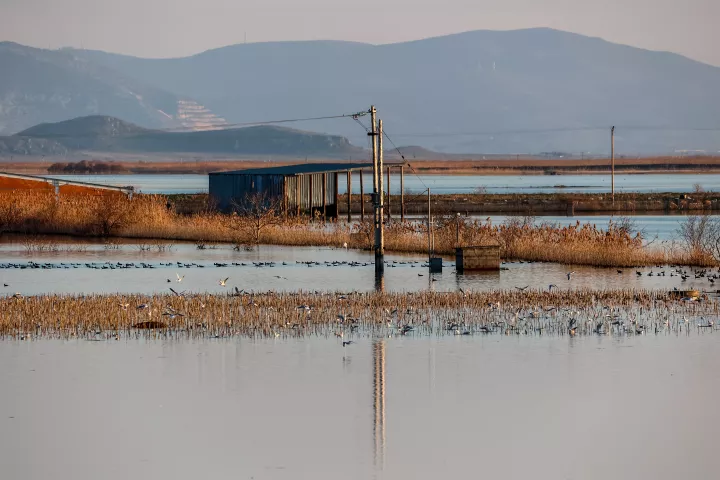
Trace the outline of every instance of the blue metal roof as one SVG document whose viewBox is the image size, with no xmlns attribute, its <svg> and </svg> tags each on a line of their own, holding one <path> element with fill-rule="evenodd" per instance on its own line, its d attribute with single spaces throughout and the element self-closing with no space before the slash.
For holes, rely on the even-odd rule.
<svg viewBox="0 0 720 480">
<path fill-rule="evenodd" d="M 300 164 L 262 168 L 258 168 L 230 171 L 212 172 L 208 175 L 298 175 L 303 174 L 326 173 L 342 172 L 364 168 L 370 168 L 374 165 L 371 163 L 307 163 L 305 164 Z"/>
</svg>

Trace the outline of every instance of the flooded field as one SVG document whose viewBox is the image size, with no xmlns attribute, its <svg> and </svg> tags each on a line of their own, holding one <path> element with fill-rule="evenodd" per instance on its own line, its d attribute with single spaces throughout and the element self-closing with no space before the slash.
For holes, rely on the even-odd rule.
<svg viewBox="0 0 720 480">
<path fill-rule="evenodd" d="M 610 192 L 610 175 L 559 175 L 555 176 L 539 175 L 522 176 L 508 175 L 486 176 L 422 175 L 418 176 L 407 172 L 405 179 L 405 187 L 407 192 L 422 192 L 429 186 L 434 193 L 474 193 L 479 187 L 490 193 L 589 193 Z M 137 175 L 57 175 L 52 177 L 119 186 L 134 186 L 143 193 L 200 193 L 208 191 L 208 175 L 157 175 L 139 174 Z M 694 192 L 694 185 L 699 184 L 707 191 L 720 191 L 720 174 L 689 173 L 691 174 L 665 174 L 615 175 L 616 190 L 620 192 Z M 391 192 L 400 193 L 399 177 L 391 177 Z M 359 193 L 359 180 L 353 179 L 353 193 Z M 339 186 L 341 195 L 346 193 L 346 182 L 341 182 Z M 369 173 L 365 178 L 365 185 L 372 185 L 372 178 Z"/>
<path fill-rule="evenodd" d="M 190 292 L 224 293 L 236 287 L 248 291 L 369 291 L 377 288 L 373 253 L 333 248 L 261 246 L 252 251 L 236 251 L 228 244 L 199 251 L 194 244 L 174 244 L 159 252 L 145 244 L 126 244 L 108 250 L 100 243 L 57 243 L 57 251 L 29 252 L 15 236 L 0 243 L 0 284 L 9 286 L 0 288 L 0 294 L 11 295 L 17 292 L 27 295 L 47 293 L 169 293 L 169 288 Z M 442 273 L 429 274 L 426 256 L 385 254 L 386 266 L 382 286 L 387 291 L 436 291 L 483 290 L 525 288 L 546 290 L 551 284 L 560 289 L 595 288 L 620 288 L 715 291 L 713 272 L 700 276 L 694 275 L 694 270 L 667 266 L 627 269 L 601 268 L 562 265 L 550 263 L 506 262 L 500 272 L 458 275 L 454 269 L 454 258 L 446 258 Z M 218 283 L 228 277 L 225 287 Z M 688 273 L 684 281 L 680 272 Z M 568 272 L 574 272 L 568 280 Z"/>
<path fill-rule="evenodd" d="M 77 340 L 4 341 L 0 353 L 0 465 L 6 479 L 72 478 L 76 480 L 144 478 L 212 479 L 400 479 L 475 478 L 481 474 L 494 478 L 670 479 L 705 478 L 716 468 L 714 440 L 720 416 L 712 401 L 717 395 L 718 335 L 709 332 L 689 335 L 645 335 L 628 337 L 432 336 L 362 339 L 344 349 L 338 341 L 320 337 L 243 340 L 132 340 L 108 342 Z"/>
</svg>

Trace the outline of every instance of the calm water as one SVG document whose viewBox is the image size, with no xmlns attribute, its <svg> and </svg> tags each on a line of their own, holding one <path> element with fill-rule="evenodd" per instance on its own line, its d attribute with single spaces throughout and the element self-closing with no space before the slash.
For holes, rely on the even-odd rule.
<svg viewBox="0 0 720 480">
<path fill-rule="evenodd" d="M 0 350 L 0 466 L 3 478 L 29 480 L 56 478 L 80 480 L 113 479 L 402 479 L 479 478 L 508 479 L 645 479 L 712 478 L 717 468 L 716 441 L 720 412 L 713 404 L 720 392 L 718 335 L 708 335 L 563 338 L 549 337 L 404 337 L 379 340 L 363 339 L 347 348 L 325 338 L 213 341 L 3 341 Z"/>
<path fill-rule="evenodd" d="M 482 187 L 489 193 L 532 193 L 577 192 L 594 193 L 610 191 L 610 177 L 606 175 L 518 176 L 466 176 L 428 175 L 418 176 L 408 173 L 405 177 L 405 189 L 409 192 L 421 192 L 429 187 L 434 193 L 471 193 Z M 208 191 L 208 175 L 59 175 L 54 177 L 88 182 L 119 186 L 134 186 L 140 191 L 146 193 L 199 193 Z M 616 191 L 653 192 L 690 192 L 694 190 L 694 184 L 700 184 L 707 191 L 720 191 L 720 174 L 641 174 L 637 175 L 615 175 Z M 399 177 L 391 177 L 391 192 L 400 193 Z M 365 175 L 365 189 L 368 193 L 372 188 L 371 175 Z M 353 193 L 359 193 L 359 181 L 356 176 L 353 180 Z M 341 193 L 346 193 L 346 182 L 341 180 L 339 188 Z"/>
<path fill-rule="evenodd" d="M 351 250 L 310 247 L 282 247 L 262 246 L 251 252 L 236 252 L 226 245 L 210 250 L 197 250 L 194 245 L 180 244 L 165 252 L 141 252 L 128 244 L 120 250 L 104 250 L 101 245 L 91 244 L 82 252 L 64 250 L 78 248 L 77 244 L 62 245 L 60 252 L 27 253 L 20 243 L 0 243 L 0 268 L 0 282 L 9 285 L 0 289 L 0 294 L 22 293 L 28 295 L 47 293 L 169 293 L 169 288 L 191 292 L 223 293 L 235 287 L 249 291 L 369 291 L 376 288 L 372 253 Z M 682 280 L 679 276 L 671 276 L 672 268 L 623 269 L 623 275 L 612 269 L 561 265 L 550 263 L 503 263 L 505 270 L 490 273 L 458 275 L 455 271 L 453 259 L 446 259 L 442 273 L 430 275 L 425 265 L 426 257 L 387 254 L 383 286 L 386 291 L 414 291 L 427 290 L 444 291 L 510 289 L 527 286 L 545 290 L 551 283 L 562 289 L 586 288 L 689 289 L 716 291 L 706 278 Z M 101 269 L 108 263 L 113 265 L 132 262 L 138 265 L 143 262 L 156 268 Z M 6 268 L 11 264 L 26 265 L 30 262 L 45 263 L 62 268 L 36 269 Z M 274 266 L 254 266 L 253 262 L 276 262 Z M 230 278 L 226 287 L 218 286 L 218 280 Z M 178 268 L 177 261 L 195 266 Z M 228 267 L 216 267 L 213 263 L 228 263 Z M 569 281 L 565 275 L 570 271 L 576 272 Z M 176 275 L 184 276 L 183 282 L 178 284 Z M 302 262 L 321 262 L 309 266 Z M 657 276 L 663 270 L 666 276 Z"/>
</svg>

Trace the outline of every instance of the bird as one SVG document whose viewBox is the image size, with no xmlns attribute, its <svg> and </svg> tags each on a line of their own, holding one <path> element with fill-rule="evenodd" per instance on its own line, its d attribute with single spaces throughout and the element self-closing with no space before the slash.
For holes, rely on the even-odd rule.
<svg viewBox="0 0 720 480">
<path fill-rule="evenodd" d="M 177 282 L 180 283 L 184 278 L 184 274 L 182 277 L 178 274 L 176 273 L 177 278 Z"/>
<path fill-rule="evenodd" d="M 229 278 L 228 276 L 227 278 L 219 280 L 219 285 L 222 286 L 226 286 L 226 282 L 230 279 Z"/>
<path fill-rule="evenodd" d="M 525 291 L 529 286 L 522 287 L 518 287 L 516 286 L 515 288 L 520 291 Z"/>
<path fill-rule="evenodd" d="M 9 285 L 6 283 L 3 284 L 4 287 L 8 287 Z"/>
<path fill-rule="evenodd" d="M 568 281 L 570 281 L 572 276 L 575 272 L 576 271 L 571 271 L 571 272 L 566 273 Z"/>
<path fill-rule="evenodd" d="M 553 287 L 554 288 L 558 288 L 557 285 L 553 284 L 551 284 L 548 286 L 548 290 L 551 291 Z"/>
<path fill-rule="evenodd" d="M 342 247 L 346 249 L 348 249 L 348 245 L 347 242 L 344 242 Z"/>
<path fill-rule="evenodd" d="M 123 304 L 124 303 L 119 303 L 119 306 L 124 309 L 125 311 L 130 304 L 129 303 Z"/>
<path fill-rule="evenodd" d="M 149 308 L 149 305 L 146 303 L 144 303 L 139 305 L 135 308 L 138 310 L 143 310 Z"/>
<path fill-rule="evenodd" d="M 175 296 L 184 297 L 184 291 L 182 292 L 178 292 L 176 291 L 172 288 L 170 288 L 170 290 Z"/>
<path fill-rule="evenodd" d="M 19 299 L 23 299 L 24 297 L 21 293 L 17 292 L 10 298 Z"/>
<path fill-rule="evenodd" d="M 623 271 L 621 270 L 617 270 L 618 275 L 619 274 L 623 274 Z"/>
<path fill-rule="evenodd" d="M 342 346 L 345 347 L 348 345 L 355 343 L 355 342 L 351 340 L 349 341 L 344 341 L 342 342 Z"/>
</svg>

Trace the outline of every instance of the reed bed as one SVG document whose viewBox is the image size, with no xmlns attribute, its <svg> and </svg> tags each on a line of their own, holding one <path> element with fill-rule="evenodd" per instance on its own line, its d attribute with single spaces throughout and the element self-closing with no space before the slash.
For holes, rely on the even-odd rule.
<svg viewBox="0 0 720 480">
<path fill-rule="evenodd" d="M 275 212 L 264 213 L 256 217 L 220 214 L 209 208 L 205 211 L 188 215 L 181 215 L 168 208 L 166 196 L 138 195 L 131 200 L 120 194 L 55 196 L 48 192 L 11 191 L 0 193 L 0 230 L 31 234 L 48 234 L 91 235 L 107 238 L 122 237 L 176 241 L 225 242 L 241 245 L 269 244 L 295 246 L 327 246 L 369 249 L 373 244 L 372 226 L 369 222 L 345 223 L 323 222 L 304 217 L 283 218 Z M 481 245 L 491 241 L 499 244 L 502 257 L 508 260 L 543 261 L 582 265 L 625 267 L 667 264 L 709 266 L 717 264 L 712 255 L 680 248 L 673 244 L 656 247 L 646 245 L 641 234 L 633 232 L 623 224 L 611 224 L 607 231 L 590 224 L 580 224 L 564 227 L 518 220 L 500 225 L 452 216 L 441 216 L 436 219 L 433 229 L 434 251 L 441 255 L 454 255 L 458 232 L 462 245 Z M 386 250 L 392 252 L 427 253 L 427 225 L 422 222 L 393 222 L 386 224 L 385 237 Z"/>
<path fill-rule="evenodd" d="M 508 291 L 444 293 L 429 292 L 407 293 L 275 293 L 251 294 L 242 292 L 231 295 L 156 296 L 118 295 L 6 297 L 0 300 L 0 337 L 22 339 L 45 338 L 78 338 L 107 340 L 147 335 L 201 338 L 224 338 L 241 337 L 256 338 L 320 336 L 348 341 L 365 337 L 403 335 L 419 336 L 460 335 L 631 335 L 668 333 L 713 332 L 718 312 L 718 302 L 707 298 L 691 300 L 651 291 L 615 290 L 577 290 L 557 292 L 535 291 Z"/>
</svg>

